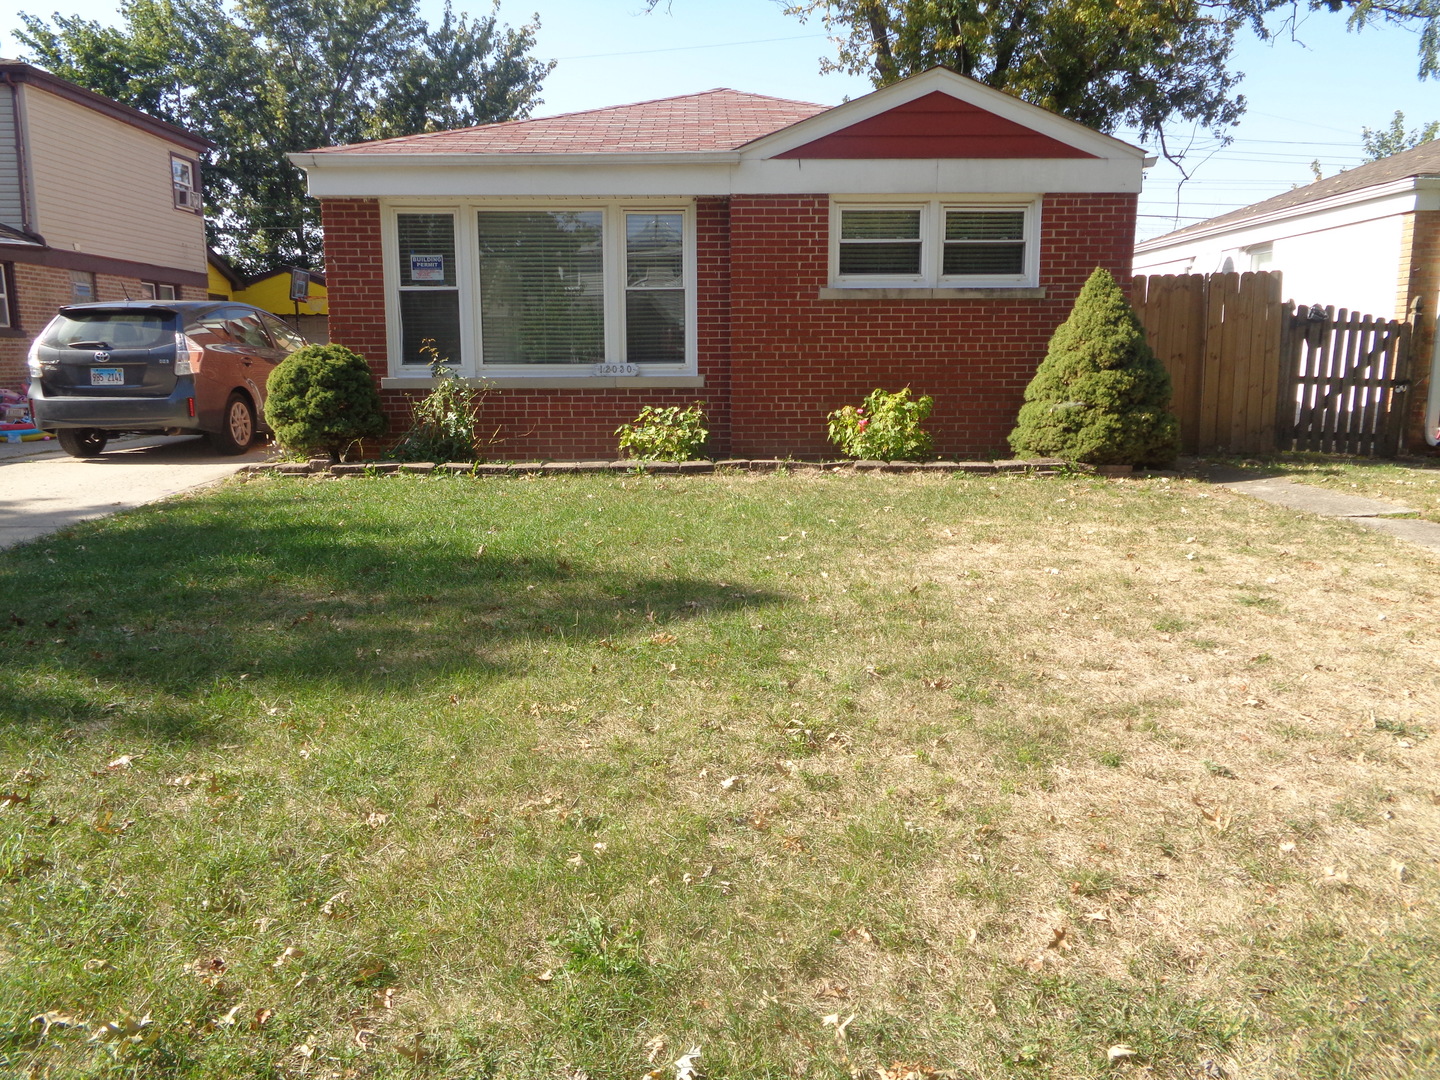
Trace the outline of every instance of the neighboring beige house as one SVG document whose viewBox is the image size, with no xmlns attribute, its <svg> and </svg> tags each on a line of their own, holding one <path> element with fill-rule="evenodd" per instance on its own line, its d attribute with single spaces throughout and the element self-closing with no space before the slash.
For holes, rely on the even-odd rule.
<svg viewBox="0 0 1440 1080">
<path fill-rule="evenodd" d="M 1421 312 L 1413 335 L 1411 417 L 1407 427 L 1414 447 L 1422 427 L 1427 444 L 1435 446 L 1440 422 L 1440 336 L 1435 333 L 1437 308 L 1440 304 L 1440 141 L 1434 141 L 1141 243 L 1135 249 L 1133 273 L 1146 275 L 1265 270 L 1283 272 L 1284 297 L 1300 304 L 1330 306 L 1384 318 L 1405 318 L 1419 302 Z"/>
<path fill-rule="evenodd" d="M 200 155 L 212 145 L 202 138 L 18 61 L 0 59 L 0 386 L 23 391 L 28 344 L 62 304 L 147 297 L 206 299 L 207 261 L 200 183 Z"/>
</svg>

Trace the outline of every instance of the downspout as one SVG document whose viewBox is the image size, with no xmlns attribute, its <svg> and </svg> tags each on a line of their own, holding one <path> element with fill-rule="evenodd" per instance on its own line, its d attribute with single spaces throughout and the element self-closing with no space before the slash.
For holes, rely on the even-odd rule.
<svg viewBox="0 0 1440 1080">
<path fill-rule="evenodd" d="M 35 229 L 32 212 L 33 208 L 31 199 L 27 149 L 20 103 L 21 87 L 11 72 L 4 72 L 3 83 L 11 88 L 12 120 L 15 136 L 16 161 L 22 217 L 21 226 L 23 231 L 40 241 L 43 246 L 44 241 Z"/>
</svg>

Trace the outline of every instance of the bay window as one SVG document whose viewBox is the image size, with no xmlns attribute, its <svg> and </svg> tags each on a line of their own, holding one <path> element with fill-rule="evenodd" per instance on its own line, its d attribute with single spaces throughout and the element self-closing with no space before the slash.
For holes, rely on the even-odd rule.
<svg viewBox="0 0 1440 1080">
<path fill-rule="evenodd" d="M 542 205 L 500 201 L 436 208 L 394 208 L 386 232 L 393 375 L 423 376 L 426 357 L 419 352 L 421 342 L 429 337 L 462 374 L 493 379 L 687 376 L 695 373 L 693 215 L 688 207 L 600 200 Z"/>
</svg>

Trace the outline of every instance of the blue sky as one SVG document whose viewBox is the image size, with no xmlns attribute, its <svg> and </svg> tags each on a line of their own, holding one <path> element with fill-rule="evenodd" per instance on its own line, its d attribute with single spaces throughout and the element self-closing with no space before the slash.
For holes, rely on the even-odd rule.
<svg viewBox="0 0 1440 1080">
<path fill-rule="evenodd" d="M 1405 112 L 1409 127 L 1440 118 L 1440 82 L 1416 79 L 1415 35 L 1394 26 L 1346 34 L 1343 16 L 1302 13 L 1295 34 L 1269 45 L 1243 36 L 1232 67 L 1247 74 L 1242 87 L 1250 106 L 1229 147 L 1220 148 L 1202 131 L 1187 161 L 1193 178 L 1182 183 L 1175 169 L 1163 163 L 1150 171 L 1142 197 L 1139 234 L 1143 239 L 1268 197 L 1313 180 L 1309 162 L 1318 159 L 1325 176 L 1361 163 L 1361 127 L 1385 127 L 1396 108 Z M 786 16 L 777 0 L 673 0 L 670 10 L 645 14 L 643 0 L 533 0 L 525 6 L 502 0 L 501 20 L 517 25 L 538 12 L 541 25 L 535 55 L 560 61 L 545 86 L 540 116 L 723 87 L 832 105 L 869 91 L 868 80 L 836 74 L 819 75 L 819 58 L 831 52 L 823 27 Z M 60 11 L 106 22 L 116 20 L 113 1 L 61 0 Z M 16 56 L 21 50 L 7 32 L 20 24 L 16 15 L 0 14 L 0 53 Z M 422 8 L 434 20 L 442 0 L 422 0 Z M 484 1 L 457 5 L 461 10 L 488 11 Z M 20 7 L 44 13 L 51 4 L 20 2 Z M 1193 133 L 1176 130 L 1176 142 L 1188 143 Z M 1135 141 L 1133 132 L 1117 131 L 1118 136 Z"/>
</svg>

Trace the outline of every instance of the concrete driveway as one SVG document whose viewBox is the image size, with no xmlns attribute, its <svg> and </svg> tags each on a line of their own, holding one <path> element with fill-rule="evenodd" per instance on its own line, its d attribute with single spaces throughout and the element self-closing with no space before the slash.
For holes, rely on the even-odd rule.
<svg viewBox="0 0 1440 1080">
<path fill-rule="evenodd" d="M 154 437 L 122 440 L 112 443 L 99 458 L 83 460 L 68 457 L 52 443 L 0 444 L 0 549 L 56 531 L 68 525 L 145 504 L 225 479 L 250 462 L 266 460 L 269 451 L 262 447 L 241 456 L 216 455 L 202 437 Z"/>
</svg>

